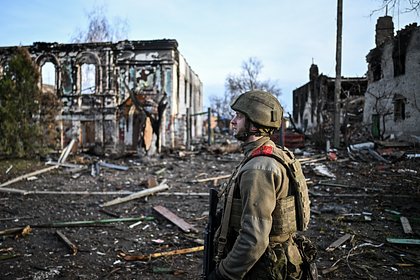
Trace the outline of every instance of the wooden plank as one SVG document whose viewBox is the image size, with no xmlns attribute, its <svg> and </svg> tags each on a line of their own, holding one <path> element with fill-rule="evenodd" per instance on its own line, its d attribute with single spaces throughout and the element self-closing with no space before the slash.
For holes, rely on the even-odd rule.
<svg viewBox="0 0 420 280">
<path fill-rule="evenodd" d="M 71 151 L 76 140 L 73 138 L 66 148 L 63 151 L 59 159 L 58 160 L 59 163 L 64 163 L 66 160 L 68 156 Z"/>
<path fill-rule="evenodd" d="M 400 219 L 403 229 L 404 233 L 409 234 L 413 234 L 413 231 L 409 221 L 406 217 L 402 216 L 401 215 Z"/>
<path fill-rule="evenodd" d="M 78 250 L 77 246 L 68 239 L 61 231 L 57 230 L 56 232 L 59 237 L 63 240 L 70 249 L 72 253 L 72 255 L 76 255 L 78 251 Z"/>
<path fill-rule="evenodd" d="M 157 195 L 162 196 L 209 196 L 209 193 L 207 192 L 162 192 L 157 194 Z"/>
<path fill-rule="evenodd" d="M 130 191 L 107 191 L 109 192 L 103 191 L 91 191 L 93 192 L 87 191 L 28 191 L 23 193 L 23 194 L 28 195 L 130 195 L 134 193 Z"/>
<path fill-rule="evenodd" d="M 5 182 L 0 185 L 0 187 L 3 187 L 14 183 L 28 178 L 43 173 L 56 169 L 60 166 L 58 165 L 54 165 L 40 170 L 23 175 L 9 181 Z"/>
<path fill-rule="evenodd" d="M 17 189 L 9 188 L 0 188 L 0 192 L 15 193 L 26 195 L 27 193 L 27 191 Z"/>
<path fill-rule="evenodd" d="M 230 174 L 226 174 L 228 175 L 223 175 L 215 177 L 208 178 L 202 179 L 197 179 L 190 182 L 192 183 L 200 183 L 205 182 L 212 181 L 216 180 L 229 178 L 232 175 Z"/>
<path fill-rule="evenodd" d="M 86 169 L 86 166 L 77 164 L 66 163 L 62 163 L 53 161 L 49 161 L 44 164 L 49 165 L 57 165 L 70 168 L 80 168 L 85 167 Z"/>
<path fill-rule="evenodd" d="M 148 255 L 137 255 L 139 256 L 131 255 L 127 255 L 123 253 L 121 253 L 118 255 L 126 261 L 148 261 L 155 258 L 167 256 L 171 256 L 175 255 L 184 254 L 202 251 L 204 250 L 204 246 L 198 246 L 196 247 L 188 248 L 169 251 L 167 252 L 161 252 L 155 253 Z"/>
<path fill-rule="evenodd" d="M 147 152 L 150 148 L 152 144 L 153 136 L 153 130 L 150 118 L 148 117 L 147 116 L 145 123 L 145 125 L 143 133 L 143 139 L 145 147 L 145 149 Z"/>
<path fill-rule="evenodd" d="M 166 208 L 162 206 L 156 206 L 152 208 L 166 218 L 185 232 L 190 233 L 188 232 L 195 231 L 194 226 L 193 226 Z"/>
<path fill-rule="evenodd" d="M 353 236 L 350 234 L 346 234 L 344 235 L 329 245 L 326 249 L 327 252 L 329 252 L 333 251 L 340 246 L 345 242 Z"/>
<path fill-rule="evenodd" d="M 161 184 L 153 188 L 143 190 L 139 192 L 135 193 L 132 194 L 125 197 L 115 199 L 107 202 L 101 205 L 101 207 L 105 207 L 122 203 L 126 202 L 143 197 L 147 196 L 156 192 L 157 192 L 168 189 L 170 187 L 166 184 L 162 183 Z"/>
</svg>

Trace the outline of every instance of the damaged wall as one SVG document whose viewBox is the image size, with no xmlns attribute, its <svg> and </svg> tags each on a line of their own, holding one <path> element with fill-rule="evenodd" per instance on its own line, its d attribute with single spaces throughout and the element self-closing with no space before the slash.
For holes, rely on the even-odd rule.
<svg viewBox="0 0 420 280">
<path fill-rule="evenodd" d="M 388 16 L 379 18 L 377 24 L 377 39 L 379 30 L 381 25 L 392 26 L 388 29 L 389 34 L 382 40 L 376 40 L 377 46 L 369 52 L 367 56 L 368 68 L 368 88 L 367 88 L 363 122 L 369 126 L 374 137 L 383 139 L 395 137 L 401 140 L 412 140 L 412 135 L 420 136 L 420 128 L 417 123 L 420 118 L 420 28 L 414 23 L 397 32 L 394 38 L 393 27 L 392 18 Z"/>
<path fill-rule="evenodd" d="M 178 51 L 178 44 L 176 40 L 164 39 L 165 40 L 108 42 L 100 43 L 62 44 L 38 42 L 26 47 L 31 54 L 41 73 L 40 88 L 54 88 L 63 103 L 62 113 L 58 118 L 61 134 L 61 149 L 73 138 L 79 139 L 79 147 L 86 149 L 95 147 L 101 150 L 122 148 L 135 149 L 140 145 L 150 152 L 158 150 L 163 146 L 172 147 L 186 144 L 185 117 L 187 108 L 192 112 L 201 112 L 203 105 L 203 89 L 201 81 Z M 0 47 L 0 71 L 6 64 L 16 47 Z M 192 137 L 201 137 L 202 125 L 201 115 L 194 116 L 192 124 Z M 143 109 L 140 113 L 134 106 L 139 103 Z M 53 69 L 48 72 L 46 68 Z"/>
<path fill-rule="evenodd" d="M 293 91 L 293 119 L 297 127 L 308 135 L 320 133 L 324 140 L 327 138 L 332 139 L 334 130 L 333 125 L 335 107 L 334 102 L 335 79 L 319 73 L 318 66 L 312 63 L 309 73 L 309 82 Z M 363 104 L 364 100 L 363 95 L 367 86 L 367 79 L 363 77 L 343 77 L 341 82 L 342 90 L 340 96 L 341 101 L 340 122 L 342 127 L 341 132 L 343 137 L 347 139 L 353 128 L 362 122 L 363 114 Z"/>
</svg>

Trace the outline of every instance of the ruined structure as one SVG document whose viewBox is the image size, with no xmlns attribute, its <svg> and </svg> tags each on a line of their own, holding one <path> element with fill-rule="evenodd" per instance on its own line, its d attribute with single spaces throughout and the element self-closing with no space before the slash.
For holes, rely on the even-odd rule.
<svg viewBox="0 0 420 280">
<path fill-rule="evenodd" d="M 318 66 L 312 63 L 309 73 L 309 82 L 298 88 L 293 91 L 293 118 L 295 125 L 307 135 L 318 136 L 321 143 L 333 138 L 334 113 L 335 109 L 334 102 L 334 97 L 335 79 L 319 73 Z M 362 121 L 363 115 L 363 109 L 364 95 L 367 85 L 367 79 L 363 77 L 343 77 L 341 81 L 342 90 L 340 95 L 341 105 L 340 119 L 342 138 L 347 142 L 348 138 Z"/>
<path fill-rule="evenodd" d="M 45 90 L 54 90 L 63 103 L 62 113 L 58 117 L 61 148 L 65 147 L 72 138 L 78 138 L 79 148 L 86 149 L 95 147 L 103 151 L 110 149 L 115 152 L 121 148 L 135 149 L 139 146 L 151 153 L 159 149 L 163 146 L 171 148 L 186 144 L 187 137 L 199 137 L 202 133 L 201 113 L 203 104 L 203 88 L 200 80 L 180 53 L 176 40 L 165 39 L 146 41 L 128 41 L 96 43 L 64 44 L 38 42 L 26 47 L 29 51 L 41 74 L 40 86 Z M 0 47 L 0 72 L 3 67 L 7 67 L 7 62 L 16 47 Z M 187 112 L 194 117 L 187 118 Z M 187 120 L 192 120 L 188 122 L 189 132 L 187 130 Z"/>
<path fill-rule="evenodd" d="M 368 63 L 368 86 L 366 94 L 364 114 L 363 120 L 371 129 L 372 135 L 378 139 L 384 139 L 392 137 L 398 138 L 402 140 L 412 140 L 412 136 L 420 136 L 420 126 L 417 124 L 420 119 L 420 27 L 415 23 L 407 26 L 401 30 L 394 36 L 394 28 L 392 17 L 386 16 L 378 19 L 376 27 L 376 47 L 370 51 L 366 58 Z"/>
</svg>

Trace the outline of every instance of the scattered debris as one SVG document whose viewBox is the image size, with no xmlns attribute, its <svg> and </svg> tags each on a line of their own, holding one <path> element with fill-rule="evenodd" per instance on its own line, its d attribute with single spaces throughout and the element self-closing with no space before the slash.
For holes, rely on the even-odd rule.
<svg viewBox="0 0 420 280">
<path fill-rule="evenodd" d="M 400 220 L 403 228 L 404 233 L 409 234 L 413 234 L 413 231 L 409 221 L 406 217 L 402 216 L 400 216 Z"/>
<path fill-rule="evenodd" d="M 27 191 L 11 188 L 5 188 L 1 187 L 0 190 L 0 192 L 15 193 L 21 194 L 23 195 L 27 194 Z"/>
<path fill-rule="evenodd" d="M 77 246 L 68 239 L 61 231 L 57 230 L 56 233 L 66 244 L 70 249 L 72 253 L 72 255 L 76 255 L 78 251 L 78 250 Z"/>
<path fill-rule="evenodd" d="M 9 181 L 0 184 L 0 188 L 4 187 L 17 182 L 31 177 L 37 175 L 53 170 L 58 168 L 60 166 L 58 165 L 54 165 L 40 170 L 29 173 L 25 175 L 23 175 Z"/>
<path fill-rule="evenodd" d="M 216 181 L 222 179 L 226 179 L 230 177 L 231 175 L 232 174 L 228 174 L 226 175 L 222 175 L 214 177 L 202 179 L 196 179 L 190 182 L 193 183 L 201 183 L 211 181 Z"/>
<path fill-rule="evenodd" d="M 5 187 L 0 189 L 0 233 L 10 233 L 0 237 L 2 248 L 14 248 L 13 254 L 25 256 L 24 260 L 0 253 L 10 259 L 2 262 L 1 275 L 10 279 L 33 278 L 38 270 L 45 272 L 63 265 L 59 276 L 66 278 L 75 273 L 88 277 L 131 279 L 135 273 L 140 279 L 168 278 L 155 273 L 171 273 L 169 279 L 177 273 L 185 273 L 180 278 L 195 279 L 200 277 L 202 261 L 200 253 L 158 258 L 161 252 L 203 245 L 201 233 L 204 228 L 208 211 L 208 188 L 223 175 L 231 172 L 241 159 L 243 154 L 216 155 L 205 153 L 203 148 L 198 148 L 196 153 L 172 151 L 164 151 L 160 157 L 132 157 L 113 159 L 88 155 L 76 157 L 61 163 L 50 161 L 48 165 L 59 165 L 59 171 L 37 176 L 38 180 L 31 182 L 24 180 L 16 184 L 16 189 Z M 365 157 L 366 161 L 349 161 L 346 151 L 337 150 L 338 160 L 329 161 L 324 150 L 320 152 L 307 146 L 297 151 L 310 187 L 312 206 L 311 227 L 304 233 L 319 247 L 317 265 L 323 278 L 340 279 L 369 278 L 373 275 L 379 279 L 393 278 L 416 279 L 420 268 L 416 245 L 386 242 L 386 237 L 407 238 L 413 244 L 419 227 L 418 208 L 419 175 L 417 160 L 400 155 L 409 149 L 394 147 L 376 148 L 377 153 L 388 160 L 392 158 L 393 164 L 378 161 L 367 151 L 353 153 Z M 149 196 L 111 207 L 100 207 L 115 198 L 124 198 L 153 187 L 166 179 L 171 182 L 170 189 L 155 192 Z M 11 173 L 21 175 L 40 168 L 30 162 L 18 165 L 15 161 L 5 161 L 1 167 L 0 182 L 10 180 Z M 77 256 L 69 258 L 72 252 L 56 233 L 58 229 L 78 248 Z M 315 173 L 312 168 L 319 164 L 324 165 L 337 179 Z M 181 217 L 199 232 L 186 232 L 174 222 Z M 112 252 L 124 252 L 128 258 L 141 256 L 140 261 L 133 263 L 125 262 L 124 258 L 112 256 Z M 413 233 L 404 237 L 401 216 L 408 219 Z M 346 233 L 356 234 L 353 239 L 325 248 Z M 32 223 L 30 238 L 14 239 L 21 236 L 25 223 Z M 160 214 L 154 209 L 156 205 L 165 206 L 174 216 Z M 378 244 L 385 241 L 383 250 L 357 244 L 366 242 Z M 99 169 L 98 176 L 93 177 L 89 174 L 94 162 Z M 101 162 L 116 164 L 117 168 L 103 166 Z M 14 167 L 6 176 L 3 172 L 13 163 Z M 17 218 L 29 216 L 31 222 Z M 67 267 L 68 260 L 73 264 Z"/>
<path fill-rule="evenodd" d="M 326 165 L 322 164 L 316 164 L 313 168 L 314 171 L 317 175 L 332 178 L 336 178 L 336 176 L 330 171 Z"/>
<path fill-rule="evenodd" d="M 63 150 L 58 160 L 58 163 L 64 163 L 66 160 L 72 149 L 74 144 L 76 141 L 77 140 L 73 138 L 70 142 Z"/>
<path fill-rule="evenodd" d="M 13 167 L 13 165 L 9 165 L 11 166 L 5 171 L 5 174 L 8 174 L 11 170 Z"/>
<path fill-rule="evenodd" d="M 32 230 L 30 226 L 23 226 L 25 227 L 9 228 L 11 229 L 0 230 L 0 236 L 7 235 L 23 236 L 23 237 L 28 235 L 30 234 Z"/>
<path fill-rule="evenodd" d="M 190 233 L 188 232 L 194 231 L 192 232 L 197 232 L 197 230 L 191 225 L 181 218 L 176 215 L 165 207 L 159 205 L 152 208 L 166 218 L 185 232 Z"/>
<path fill-rule="evenodd" d="M 145 216 L 147 217 L 125 218 L 108 219 L 96 220 L 77 221 L 59 222 L 55 222 L 43 224 L 35 224 L 31 226 L 19 227 L 2 230 L 0 230 L 0 236 L 5 235 L 19 235 L 24 236 L 28 235 L 32 232 L 32 228 L 52 228 L 71 227 L 92 226 L 96 226 L 101 224 L 105 224 L 119 222 L 128 222 L 141 221 L 145 220 L 149 221 L 154 219 L 153 217 Z"/>
<path fill-rule="evenodd" d="M 396 244 L 407 245 L 420 245 L 420 239 L 409 239 L 391 238 L 386 238 L 387 242 Z"/>
<path fill-rule="evenodd" d="M 32 225 L 32 227 L 37 228 L 53 228 L 68 227 L 93 226 L 103 224 L 113 223 L 118 222 L 131 222 L 143 220 L 152 220 L 155 218 L 147 216 L 141 216 L 143 217 L 125 218 L 106 219 L 96 220 L 77 221 L 59 222 L 55 222 L 43 224 L 40 224 Z"/>
<path fill-rule="evenodd" d="M 156 192 L 157 192 L 168 189 L 169 187 L 168 185 L 164 183 L 165 181 L 159 185 L 153 188 L 148 189 L 135 193 L 131 194 L 128 196 L 122 198 L 118 198 L 105 203 L 101 205 L 101 207 L 105 207 L 114 205 L 126 202 L 143 197 L 147 196 Z"/>
<path fill-rule="evenodd" d="M 147 255 L 128 255 L 124 253 L 120 252 L 118 256 L 122 258 L 126 261 L 149 261 L 149 260 L 161 257 L 172 256 L 174 255 L 185 254 L 202 251 L 204 250 L 204 246 L 199 246 L 195 247 L 183 249 L 179 249 L 165 252 L 160 252 Z"/>
<path fill-rule="evenodd" d="M 344 235 L 329 245 L 326 249 L 327 252 L 329 252 L 333 251 L 340 246 L 345 242 L 350 239 L 353 238 L 353 235 L 349 234 L 346 234 Z"/>
<path fill-rule="evenodd" d="M 108 163 L 101 161 L 99 161 L 98 164 L 103 167 L 119 170 L 123 171 L 127 171 L 128 169 L 128 167 L 126 166 L 124 166 Z"/>
</svg>

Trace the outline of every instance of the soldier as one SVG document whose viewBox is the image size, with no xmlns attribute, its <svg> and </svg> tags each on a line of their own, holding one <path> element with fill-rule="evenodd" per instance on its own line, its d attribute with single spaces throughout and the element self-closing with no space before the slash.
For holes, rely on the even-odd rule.
<svg viewBox="0 0 420 280">
<path fill-rule="evenodd" d="M 309 201 L 306 184 L 301 168 L 290 151 L 277 146 L 270 139 L 270 135 L 280 127 L 283 114 L 283 110 L 277 98 L 268 92 L 253 90 L 240 95 L 230 106 L 237 113 L 231 121 L 235 137 L 243 143 L 242 147 L 245 156 L 232 175 L 227 184 L 219 193 L 219 197 L 224 197 L 224 203 L 221 224 L 216 233 L 215 242 L 216 267 L 208 279 L 303 279 L 305 273 L 303 268 L 304 262 L 294 237 L 297 230 L 305 230 L 309 220 Z M 300 182 L 300 190 L 292 184 L 289 171 L 286 164 L 291 162 L 295 164 Z"/>
</svg>

